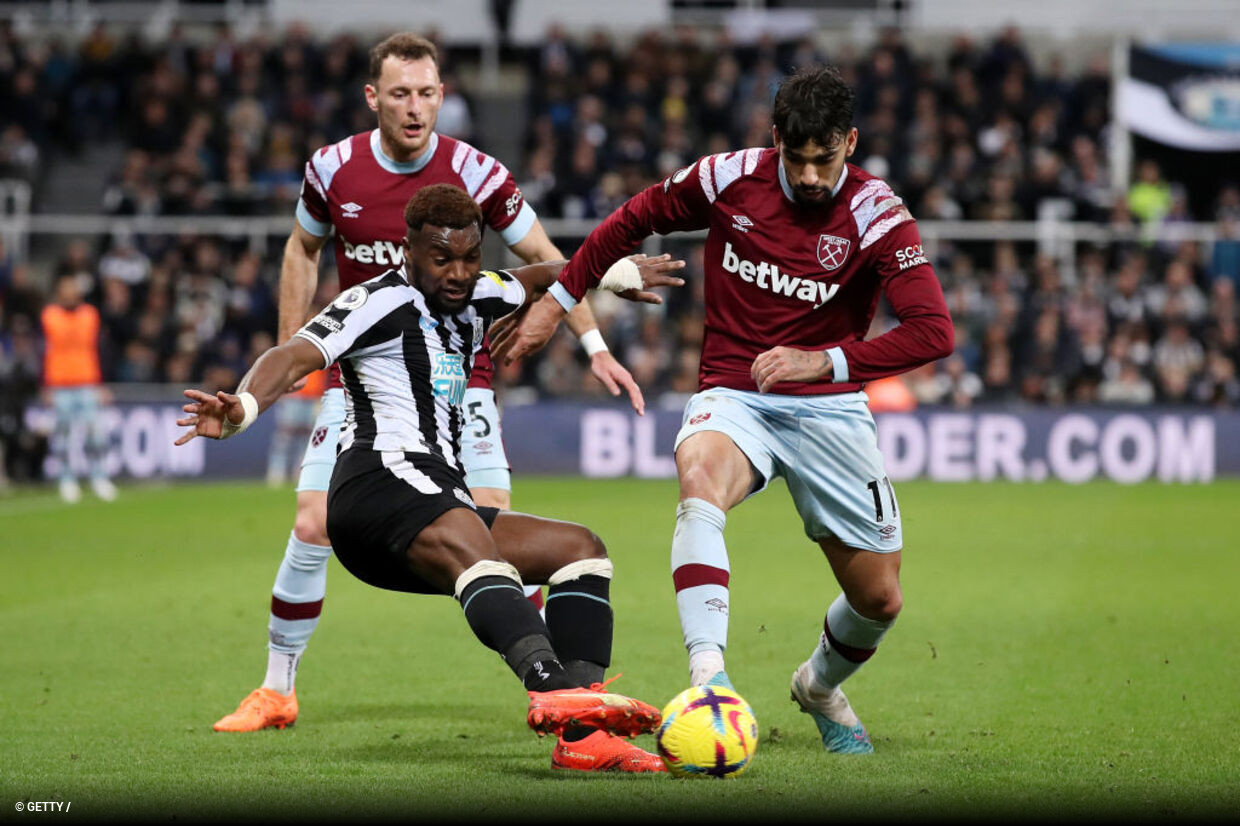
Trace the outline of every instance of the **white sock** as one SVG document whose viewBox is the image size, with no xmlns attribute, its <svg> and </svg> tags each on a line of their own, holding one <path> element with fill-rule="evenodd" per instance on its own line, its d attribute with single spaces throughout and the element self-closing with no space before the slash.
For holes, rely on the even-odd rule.
<svg viewBox="0 0 1240 826">
<path fill-rule="evenodd" d="M 296 673 L 302 653 L 301 651 L 293 652 L 286 652 L 269 649 L 269 655 L 267 671 L 262 687 L 276 691 L 286 696 L 293 692 Z"/>
<path fill-rule="evenodd" d="M 331 547 L 302 542 L 291 532 L 273 588 L 271 612 L 269 618 L 269 645 L 273 650 L 289 653 L 304 651 L 318 623 L 325 594 L 328 564 L 331 554 Z"/>
<path fill-rule="evenodd" d="M 716 649 L 703 649 L 690 654 L 689 666 L 690 670 L 690 686 L 700 686 L 706 684 L 714 675 L 724 670 L 724 660 L 722 652 Z"/>
<path fill-rule="evenodd" d="M 723 668 L 723 652 L 727 645 L 730 572 L 727 551 L 723 536 L 727 516 L 721 509 L 699 498 L 689 498 L 679 504 L 676 511 L 676 526 L 672 542 L 671 561 L 679 615 L 686 648 L 690 656 L 691 683 L 699 686 Z"/>
<path fill-rule="evenodd" d="M 895 620 L 884 622 L 867 618 L 857 613 L 842 594 L 829 607 L 824 623 L 824 632 L 810 659 L 816 683 L 827 688 L 835 688 L 860 668 L 870 657 Z"/>
</svg>

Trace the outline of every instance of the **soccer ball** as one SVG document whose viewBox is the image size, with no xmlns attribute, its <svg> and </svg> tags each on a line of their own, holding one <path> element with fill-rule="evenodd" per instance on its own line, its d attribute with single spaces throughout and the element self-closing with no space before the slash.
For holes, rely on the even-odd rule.
<svg viewBox="0 0 1240 826">
<path fill-rule="evenodd" d="M 708 776 L 721 778 L 736 776 L 747 767 L 758 744 L 758 726 L 751 707 L 739 694 L 728 688 L 705 685 L 684 690 L 669 702 L 662 711 L 663 721 L 656 734 L 658 752 L 672 776 Z"/>
</svg>

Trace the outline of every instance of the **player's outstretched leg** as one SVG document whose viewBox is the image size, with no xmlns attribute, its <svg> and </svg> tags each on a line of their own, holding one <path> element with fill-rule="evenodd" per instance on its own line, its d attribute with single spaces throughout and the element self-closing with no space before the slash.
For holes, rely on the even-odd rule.
<svg viewBox="0 0 1240 826">
<path fill-rule="evenodd" d="M 535 607 L 523 594 L 520 577 L 515 567 L 499 560 L 483 560 L 474 564 L 458 577 L 455 592 L 471 628 L 483 644 L 500 654 L 529 692 L 528 725 L 539 734 L 559 734 L 570 726 L 583 725 L 627 736 L 654 730 L 659 720 L 658 710 L 639 701 L 598 688 L 580 688 L 567 673 L 554 648 L 546 626 Z"/>
<path fill-rule="evenodd" d="M 282 729 L 295 722 L 298 714 L 295 679 L 300 660 L 319 621 L 325 594 L 328 561 L 331 555 L 331 547 L 303 542 L 292 531 L 273 588 L 269 624 L 268 666 L 263 684 L 244 699 L 236 711 L 217 721 L 213 727 L 215 731 L 248 732 L 273 727 Z"/>
<path fill-rule="evenodd" d="M 594 690 L 601 688 L 605 671 L 610 662 L 614 620 L 609 595 L 613 566 L 597 538 L 587 530 L 579 529 L 585 541 L 598 543 L 598 556 L 579 560 L 562 567 L 550 576 L 546 609 L 546 620 L 553 644 L 567 673 L 578 687 Z M 568 727 L 559 735 L 552 757 L 552 768 L 586 771 L 661 772 L 667 770 L 658 755 L 646 751 L 610 733 L 583 726 Z"/>
<path fill-rule="evenodd" d="M 791 683 L 791 698 L 814 720 L 827 750 L 836 753 L 857 754 L 872 753 L 873 747 L 868 733 L 857 717 L 839 686 L 873 655 L 879 642 L 894 622 L 869 619 L 857 613 L 841 594 L 830 607 L 824 621 L 824 631 L 811 657 L 799 666 L 793 675 Z"/>
</svg>

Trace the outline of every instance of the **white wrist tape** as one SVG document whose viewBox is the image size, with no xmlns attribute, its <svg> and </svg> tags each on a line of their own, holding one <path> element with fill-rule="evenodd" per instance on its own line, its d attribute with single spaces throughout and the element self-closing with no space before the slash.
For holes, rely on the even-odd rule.
<svg viewBox="0 0 1240 826">
<path fill-rule="evenodd" d="M 615 262 L 606 272 L 598 285 L 598 289 L 619 292 L 631 289 L 642 289 L 642 280 L 638 267 L 633 261 L 626 257 Z"/>
<path fill-rule="evenodd" d="M 591 357 L 597 353 L 607 351 L 608 347 L 599 330 L 595 328 L 584 333 L 580 336 L 579 341 L 586 354 Z"/>
<path fill-rule="evenodd" d="M 226 439 L 242 432 L 249 427 L 258 416 L 258 402 L 250 392 L 243 392 L 237 395 L 245 413 L 240 423 L 234 425 L 225 414 L 220 439 Z"/>
</svg>

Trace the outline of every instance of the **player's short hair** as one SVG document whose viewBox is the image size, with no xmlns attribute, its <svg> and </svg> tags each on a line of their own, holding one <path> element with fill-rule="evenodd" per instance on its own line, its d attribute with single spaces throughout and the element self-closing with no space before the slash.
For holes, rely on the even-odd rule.
<svg viewBox="0 0 1240 826">
<path fill-rule="evenodd" d="M 773 122 L 782 142 L 791 147 L 801 147 L 811 140 L 824 147 L 832 147 L 847 134 L 852 125 L 854 94 L 834 66 L 804 66 L 782 82 L 775 97 L 773 108 Z"/>
<path fill-rule="evenodd" d="M 412 234 L 427 224 L 455 229 L 462 229 L 476 223 L 481 233 L 485 227 L 480 207 L 464 190 L 451 184 L 441 183 L 423 187 L 407 202 L 404 212 L 405 223 Z"/>
<path fill-rule="evenodd" d="M 428 56 L 438 67 L 438 55 L 436 46 L 427 39 L 410 32 L 402 32 L 391 35 L 373 47 L 369 54 L 369 76 L 372 84 L 377 82 L 381 74 L 383 63 L 387 57 L 394 56 L 402 60 L 417 60 Z"/>
</svg>

